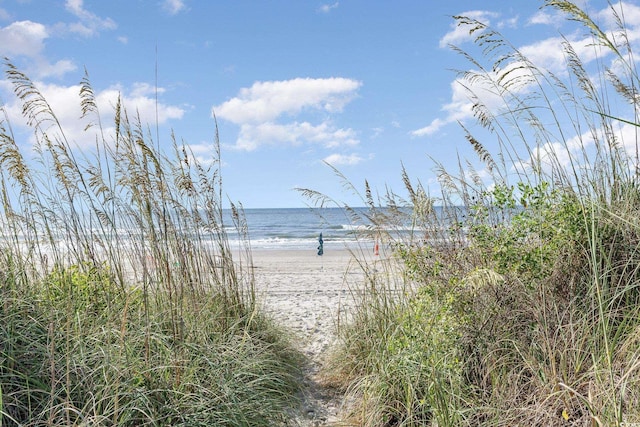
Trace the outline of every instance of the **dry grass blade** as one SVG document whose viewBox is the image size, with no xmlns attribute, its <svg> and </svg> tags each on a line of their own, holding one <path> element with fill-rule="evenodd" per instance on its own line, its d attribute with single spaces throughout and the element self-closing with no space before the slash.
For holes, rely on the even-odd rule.
<svg viewBox="0 0 640 427">
<path fill-rule="evenodd" d="M 484 57 L 480 59 L 455 48 L 469 60 L 472 70 L 458 73 L 459 80 L 469 95 L 476 121 L 495 137 L 498 150 L 490 151 L 463 126 L 466 139 L 488 172 L 485 176 L 468 160 L 458 157 L 458 170 L 450 171 L 436 161 L 434 169 L 442 194 L 432 215 L 421 216 L 423 192 L 402 169 L 402 179 L 410 204 L 412 218 L 425 218 L 411 224 L 416 227 L 392 243 L 394 259 L 400 261 L 399 271 L 366 277 L 371 289 L 359 301 L 350 326 L 345 328 L 333 368 L 356 403 L 353 420 L 360 425 L 380 427 L 394 425 L 510 426 L 515 425 L 600 425 L 623 426 L 640 420 L 640 353 L 637 348 L 640 325 L 637 308 L 640 299 L 638 253 L 640 231 L 634 219 L 640 211 L 638 191 L 637 104 L 637 72 L 624 19 L 625 4 L 609 4 L 617 32 L 606 31 L 572 1 L 548 1 L 544 4 L 564 13 L 591 33 L 596 60 L 583 61 L 579 49 L 564 39 L 562 46 L 570 78 L 553 74 L 533 64 L 492 29 L 472 18 L 454 17 L 458 25 L 466 28 Z M 404 291 L 391 297 L 384 292 L 400 276 Z M 616 67 L 604 68 L 611 52 Z M 365 183 L 365 202 L 371 192 Z"/>
<path fill-rule="evenodd" d="M 220 171 L 202 166 L 185 146 L 178 147 L 173 136 L 173 158 L 161 153 L 136 115 L 133 124 L 119 100 L 115 108 L 115 135 L 102 128 L 95 95 L 85 72 L 79 95 L 83 119 L 94 118 L 87 129 L 96 140 L 95 151 L 80 152 L 69 144 L 46 100 L 26 75 L 7 62 L 7 75 L 38 140 L 35 161 L 25 159 L 23 145 L 14 140 L 5 109 L 0 124 L 0 191 L 3 213 L 0 217 L 0 318 L 0 359 L 11 361 L 0 371 L 2 423 L 14 425 L 71 425 L 93 423 L 108 425 L 238 425 L 271 426 L 282 422 L 298 391 L 300 359 L 280 330 L 256 306 L 249 251 L 235 256 L 226 234 L 229 226 L 238 226 L 240 239 L 247 239 L 247 227 L 241 205 L 234 205 L 231 221 L 223 207 Z M 219 139 L 215 151 L 220 154 Z"/>
</svg>

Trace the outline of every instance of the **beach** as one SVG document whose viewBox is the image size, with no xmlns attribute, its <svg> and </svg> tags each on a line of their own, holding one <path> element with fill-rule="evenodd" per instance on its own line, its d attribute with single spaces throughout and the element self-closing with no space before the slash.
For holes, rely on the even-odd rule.
<svg viewBox="0 0 640 427">
<path fill-rule="evenodd" d="M 328 350 L 336 336 L 338 314 L 353 305 L 351 291 L 362 283 L 362 273 L 357 265 L 352 260 L 351 253 L 345 249 L 325 251 L 324 255 L 318 256 L 315 250 L 258 250 L 253 252 L 256 290 L 265 310 L 294 333 L 301 349 L 310 360 L 304 375 L 308 387 L 301 412 L 291 425 L 300 426 L 318 426 L 331 425 L 337 421 L 342 398 L 321 387 L 318 371 Z"/>
</svg>

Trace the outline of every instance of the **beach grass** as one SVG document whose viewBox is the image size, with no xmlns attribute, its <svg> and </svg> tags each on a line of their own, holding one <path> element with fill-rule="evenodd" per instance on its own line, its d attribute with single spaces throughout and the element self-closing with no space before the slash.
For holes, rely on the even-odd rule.
<svg viewBox="0 0 640 427">
<path fill-rule="evenodd" d="M 624 426 L 640 422 L 640 318 L 637 307 L 640 300 L 640 236 L 637 219 L 640 209 L 638 178 L 638 76 L 621 5 L 609 5 L 618 25 L 615 33 L 603 31 L 591 17 L 570 1 L 547 1 L 545 6 L 565 14 L 590 35 L 597 60 L 585 62 L 568 42 L 563 44 L 569 78 L 557 76 L 530 61 L 495 30 L 470 17 L 455 17 L 457 24 L 469 30 L 479 51 L 456 50 L 470 60 L 473 70 L 460 72 L 460 82 L 467 88 L 478 123 L 500 147 L 492 152 L 465 128 L 467 138 L 478 157 L 478 163 L 462 160 L 456 172 L 435 164 L 442 194 L 430 195 L 420 183 L 403 173 L 407 197 L 402 201 L 394 192 L 376 199 L 365 183 L 362 199 L 371 212 L 353 220 L 369 225 L 370 232 L 394 250 L 387 263 L 361 261 L 367 278 L 362 292 L 354 292 L 357 308 L 340 322 L 339 343 L 325 369 L 326 382 L 343 389 L 352 403 L 344 414 L 355 426 L 494 426 L 537 425 Z M 389 216 L 396 222 L 414 225 L 412 234 L 387 233 Z M 332 199 L 306 189 L 303 193 L 319 203 L 330 203 Z M 397 206 L 408 206 L 408 214 Z"/>
<path fill-rule="evenodd" d="M 611 5 L 619 27 L 614 39 L 571 1 L 548 0 L 545 5 L 567 14 L 591 35 L 599 61 L 586 63 L 568 43 L 563 44 L 569 80 L 535 65 L 491 27 L 466 16 L 454 17 L 475 39 L 476 53 L 455 48 L 476 70 L 460 72 L 460 81 L 467 87 L 477 121 L 500 146 L 493 152 L 465 128 L 467 140 L 477 155 L 477 162 L 462 160 L 456 172 L 435 164 L 442 194 L 433 195 L 403 171 L 406 199 L 390 192 L 377 199 L 366 182 L 361 202 L 370 210 L 343 208 L 353 223 L 367 224 L 361 236 L 381 243 L 384 257 L 364 256 L 370 249 L 352 250 L 366 281 L 354 284 L 355 307 L 337 321 L 339 341 L 323 371 L 324 382 L 345 391 L 344 424 L 370 426 L 468 426 L 559 425 L 622 426 L 640 423 L 640 246 L 637 129 L 638 77 L 621 8 Z M 77 150 L 34 82 L 7 61 L 5 70 L 33 133 L 31 141 L 16 141 L 7 109 L 0 121 L 0 235 L 0 426 L 105 425 L 271 426 L 285 423 L 300 391 L 302 359 L 280 327 L 258 309 L 247 228 L 240 204 L 231 204 L 231 225 L 225 220 L 218 136 L 214 136 L 214 163 L 205 166 L 171 135 L 171 154 L 160 151 L 159 136 L 116 103 L 114 124 L 104 125 L 87 76 L 78 87 L 90 150 Z M 333 201 L 311 190 L 302 193 L 322 205 Z M 231 248 L 227 235 L 233 229 L 242 245 Z"/>
<path fill-rule="evenodd" d="M 80 149 L 67 136 L 55 114 L 33 81 L 7 61 L 4 69 L 32 132 L 31 140 L 16 141 L 7 108 L 0 119 L 0 184 L 1 208 L 0 235 L 0 426 L 104 425 L 273 426 L 285 422 L 289 410 L 296 405 L 301 382 L 302 359 L 282 328 L 258 309 L 247 231 L 241 205 L 232 203 L 230 220 L 223 215 L 223 197 L 218 136 L 214 140 L 213 164 L 205 166 L 171 136 L 172 153 L 164 154 L 148 128 L 116 102 L 114 124 L 103 124 L 88 76 L 79 85 L 79 97 L 89 148 Z M 239 234 L 240 247 L 230 247 L 227 232 Z"/>
</svg>

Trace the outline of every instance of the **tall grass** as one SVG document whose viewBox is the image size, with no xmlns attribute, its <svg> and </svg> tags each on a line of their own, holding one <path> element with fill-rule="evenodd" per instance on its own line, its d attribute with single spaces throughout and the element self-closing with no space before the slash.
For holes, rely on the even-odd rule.
<svg viewBox="0 0 640 427">
<path fill-rule="evenodd" d="M 6 108 L 0 121 L 0 249 L 0 426 L 101 425 L 225 425 L 229 426 L 274 425 L 283 422 L 287 408 L 294 404 L 300 378 L 299 357 L 278 328 L 257 310 L 251 257 L 241 205 L 231 204 L 231 215 L 225 214 L 217 133 L 212 166 L 204 166 L 172 136 L 172 153 L 165 155 L 137 117 L 130 117 L 118 99 L 113 125 L 104 126 L 88 76 L 81 81 L 79 98 L 87 135 L 94 149 L 80 150 L 67 137 L 57 117 L 34 83 L 8 61 L 4 68 L 32 132 L 33 141 L 17 141 Z M 244 244 L 232 248 L 226 232 L 234 228 Z"/>
<path fill-rule="evenodd" d="M 612 33 L 604 30 L 572 1 L 547 1 L 544 5 L 564 13 L 590 34 L 596 60 L 586 64 L 567 39 L 562 45 L 569 77 L 559 76 L 534 64 L 497 32 L 483 23 L 464 16 L 455 17 L 458 24 L 468 29 L 480 54 L 453 48 L 470 61 L 473 71 L 460 71 L 460 82 L 467 88 L 476 119 L 499 149 L 491 150 L 466 128 L 466 137 L 478 158 L 476 162 L 461 160 L 457 172 L 435 164 L 442 194 L 434 196 L 404 173 L 407 201 L 388 193 L 376 209 L 387 213 L 406 202 L 412 213 L 401 221 L 415 225 L 411 236 L 392 234 L 385 237 L 394 250 L 385 270 L 366 268 L 368 284 L 349 325 L 340 330 L 341 342 L 326 370 L 328 380 L 345 389 L 354 403 L 347 414 L 355 424 L 371 426 L 464 425 L 568 425 L 613 426 L 640 422 L 640 319 L 637 308 L 640 298 L 640 232 L 637 221 L 640 205 L 638 182 L 638 75 L 621 4 L 609 6 L 617 27 Z M 384 230 L 387 226 L 371 215 L 376 230 Z"/>
</svg>

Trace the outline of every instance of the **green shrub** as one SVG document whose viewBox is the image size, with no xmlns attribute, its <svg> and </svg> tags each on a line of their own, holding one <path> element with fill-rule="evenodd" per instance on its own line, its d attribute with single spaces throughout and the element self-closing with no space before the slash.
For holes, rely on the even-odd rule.
<svg viewBox="0 0 640 427">
<path fill-rule="evenodd" d="M 5 72 L 36 136 L 35 162 L 28 160 L 6 121 L 0 120 L 0 229 L 3 238 L 0 254 L 0 420 L 1 426 L 93 425 L 98 426 L 211 426 L 270 426 L 284 423 L 290 408 L 296 404 L 302 381 L 301 370 L 302 360 L 285 333 L 257 308 L 249 246 L 239 248 L 246 259 L 235 260 L 227 239 L 221 196 L 223 192 L 217 163 L 208 169 L 199 164 L 186 147 L 173 142 L 173 156 L 168 157 L 151 141 L 140 123 L 132 123 L 118 101 L 113 129 L 96 132 L 95 152 L 79 152 L 67 141 L 55 115 L 33 82 L 8 62 Z M 86 76 L 81 83 L 80 101 L 84 117 L 95 115 L 94 126 L 101 123 L 91 87 Z M 247 236 L 241 207 L 232 206 L 232 220 L 242 238 Z"/>
<path fill-rule="evenodd" d="M 571 45 L 562 43 L 571 84 L 535 65 L 497 31 L 470 17 L 455 17 L 459 26 L 467 28 L 483 58 L 455 49 L 471 61 L 472 70 L 460 72 L 479 124 L 498 140 L 499 151 L 493 154 L 465 129 L 467 139 L 484 167 L 479 173 L 470 162 L 461 163 L 460 170 L 453 174 L 436 164 L 442 197 L 431 199 L 403 173 L 415 228 L 403 239 L 390 233 L 382 238 L 392 242 L 395 257 L 382 275 L 365 263 L 366 287 L 358 295 L 351 325 L 341 329 L 341 343 L 328 373 L 354 397 L 353 417 L 365 426 L 444 425 L 566 425 L 621 426 L 640 421 L 640 316 L 636 313 L 640 297 L 640 234 L 637 219 L 640 212 L 638 185 L 638 154 L 633 152 L 634 139 L 620 141 L 620 125 L 640 127 L 634 120 L 616 119 L 613 110 L 622 104 L 619 117 L 637 117 L 639 79 L 621 5 L 609 5 L 617 26 L 615 32 L 603 31 L 591 17 L 569 0 L 544 2 L 586 28 L 600 54 L 594 69 L 588 69 Z M 488 89 L 503 102 L 502 108 L 484 104 L 482 96 Z M 393 192 L 387 195 L 391 211 L 401 203 Z M 377 230 L 387 229 L 385 222 L 373 224 Z M 603 67 L 613 56 L 615 67 Z"/>
</svg>

